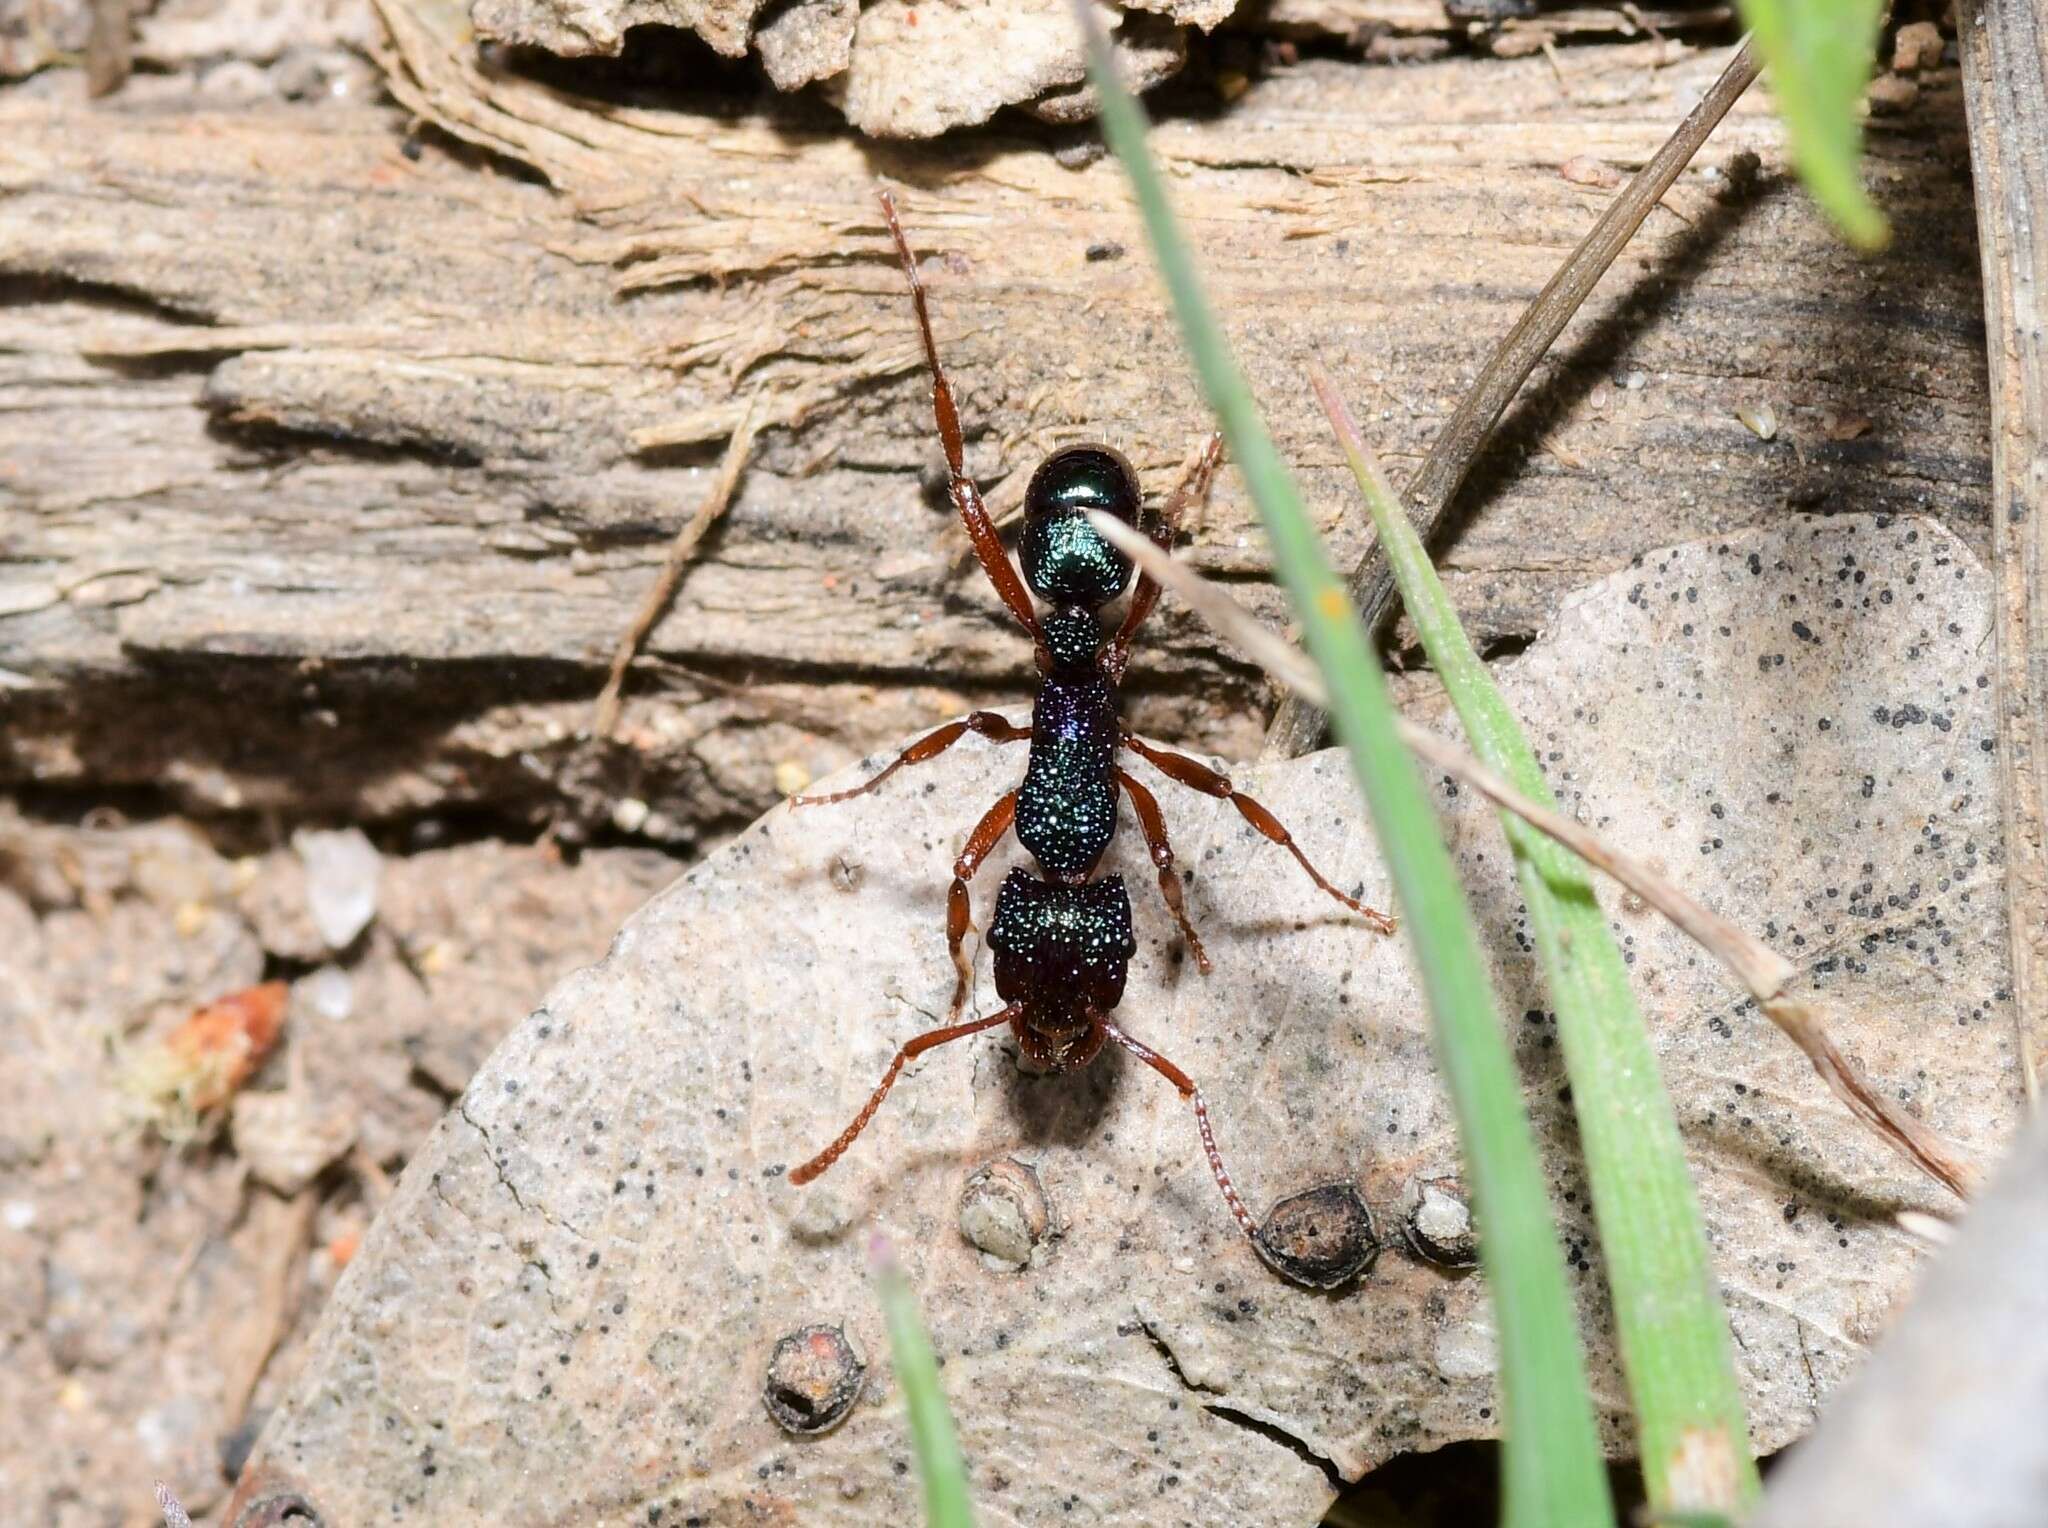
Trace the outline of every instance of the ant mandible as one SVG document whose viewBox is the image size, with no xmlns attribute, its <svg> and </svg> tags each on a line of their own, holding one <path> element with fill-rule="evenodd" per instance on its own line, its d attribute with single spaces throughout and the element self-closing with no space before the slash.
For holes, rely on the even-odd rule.
<svg viewBox="0 0 2048 1528">
<path fill-rule="evenodd" d="M 1340 891 L 1320 874 L 1271 812 L 1198 760 L 1148 744 L 1121 724 L 1117 697 L 1134 636 L 1159 599 L 1159 584 L 1141 574 L 1121 625 L 1106 640 L 1098 614 L 1124 592 L 1134 565 L 1091 527 L 1085 512 L 1102 510 L 1136 526 L 1141 496 L 1130 463 L 1107 445 L 1060 448 L 1036 469 L 1026 493 L 1018 578 L 965 464 L 956 404 L 936 351 L 923 283 L 890 195 L 882 191 L 881 207 L 909 285 L 932 384 L 933 405 L 956 509 L 990 583 L 1034 643 L 1040 682 L 1030 727 L 1017 727 L 995 712 L 977 711 L 919 738 L 865 784 L 830 795 L 792 797 L 793 808 L 838 803 L 869 793 L 901 768 L 935 759 L 970 731 L 994 743 L 1031 742 L 1023 783 L 994 803 L 968 838 L 948 892 L 947 937 L 957 976 L 948 1024 L 913 1037 L 899 1049 L 865 1106 L 832 1145 L 788 1173 L 792 1184 L 807 1184 L 832 1167 L 869 1123 L 908 1060 L 948 1042 L 1009 1023 L 1026 1058 L 1052 1072 L 1078 1071 L 1111 1040 L 1166 1078 L 1192 1106 L 1207 1162 L 1238 1227 L 1256 1242 L 1257 1228 L 1222 1162 L 1202 1093 L 1185 1072 L 1112 1021 L 1136 947 L 1128 896 L 1121 875 L 1094 875 L 1115 831 L 1119 793 L 1129 798 L 1155 866 L 1161 894 L 1204 975 L 1212 967 L 1187 914 L 1163 817 L 1153 793 L 1116 762 L 1120 748 L 1143 758 L 1172 780 L 1232 804 L 1260 834 L 1290 851 L 1317 887 L 1387 934 L 1394 922 Z M 963 943 L 970 924 L 969 881 L 1011 828 L 1044 872 L 1013 869 L 1001 886 L 987 935 L 1002 1010 L 959 1023 L 972 978 Z M 1222 448 L 1212 434 L 1147 533 L 1158 547 L 1169 549 L 1186 506 L 1205 496 Z M 1033 592 L 1051 608 L 1042 619 L 1032 604 Z"/>
</svg>

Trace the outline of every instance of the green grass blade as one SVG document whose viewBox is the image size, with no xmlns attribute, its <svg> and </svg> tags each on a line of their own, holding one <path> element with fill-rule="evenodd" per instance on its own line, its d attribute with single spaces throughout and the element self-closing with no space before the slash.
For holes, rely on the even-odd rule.
<svg viewBox="0 0 2048 1528">
<path fill-rule="evenodd" d="M 1728 1331 L 1676 1120 L 1619 948 L 1598 903 L 1588 869 L 1571 851 L 1504 811 L 1500 813 L 1553 999 L 1636 1419 L 1649 1503 L 1653 1511 L 1733 1509 L 1754 1501 L 1758 1488 Z M 1325 378 L 1314 380 L 1363 492 L 1407 611 L 1479 757 L 1540 805 L 1557 807 L 1533 752 L 1466 635 L 1424 546 Z"/>
<path fill-rule="evenodd" d="M 1765 63 L 1780 115 L 1786 124 L 1797 169 L 1810 194 L 1853 245 L 1866 250 L 1881 248 L 1890 237 L 1886 220 L 1865 192 L 1860 175 L 1862 96 L 1871 74 L 1883 11 L 1883 0 L 1738 0 L 1737 8 Z"/>
<path fill-rule="evenodd" d="M 925 1493 L 929 1528 L 972 1528 L 973 1520 L 965 1466 L 940 1381 L 933 1350 L 917 1311 L 914 1295 L 887 1245 L 877 1237 L 873 1253 L 895 1372 L 906 1397 L 915 1454 Z"/>
<path fill-rule="evenodd" d="M 1614 1521 L 1565 1273 L 1533 1137 L 1461 888 L 1414 767 L 1393 732 L 1391 699 L 1366 634 L 1329 563 L 1208 306 L 1145 142 L 1143 114 L 1113 73 L 1106 42 L 1083 5 L 1091 77 L 1101 97 L 1104 133 L 1129 175 L 1196 370 L 1262 515 L 1313 654 L 1329 683 L 1333 720 L 1349 752 L 1391 873 L 1434 1018 L 1441 1062 L 1461 1132 L 1499 1338 L 1504 1434 L 1503 1522 L 1511 1528 L 1580 1528 Z"/>
</svg>

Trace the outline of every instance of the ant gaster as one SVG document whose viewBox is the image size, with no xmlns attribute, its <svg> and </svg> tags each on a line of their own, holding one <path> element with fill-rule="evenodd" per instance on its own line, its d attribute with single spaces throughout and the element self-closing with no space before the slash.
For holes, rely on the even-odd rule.
<svg viewBox="0 0 2048 1528">
<path fill-rule="evenodd" d="M 1136 947 L 1129 899 L 1121 876 L 1094 874 L 1115 832 L 1119 795 L 1128 796 L 1156 869 L 1161 893 L 1203 974 L 1211 965 L 1186 911 L 1163 816 L 1152 792 L 1117 763 L 1120 748 L 1144 759 L 1177 783 L 1230 802 L 1265 838 L 1288 849 L 1318 887 L 1386 933 L 1393 922 L 1338 890 L 1316 870 L 1273 814 L 1201 762 L 1144 742 L 1120 723 L 1117 698 L 1133 638 L 1159 598 L 1158 583 L 1141 574 L 1120 626 L 1105 636 L 1100 613 L 1125 591 L 1134 566 L 1088 523 L 1090 509 L 1137 525 L 1141 495 L 1124 456 L 1104 445 L 1065 446 L 1037 467 L 1026 493 L 1018 578 L 964 462 L 963 437 L 952 392 L 939 362 L 920 273 L 887 192 L 881 207 L 908 281 L 929 371 L 937 426 L 948 467 L 951 498 L 986 574 L 1010 612 L 1034 641 L 1040 683 L 1030 727 L 1017 727 L 995 712 L 977 711 L 919 738 L 870 780 L 845 792 L 792 799 L 799 808 L 866 795 L 899 769 L 934 759 L 971 731 L 994 743 L 1031 742 L 1025 777 L 986 812 L 957 860 L 948 896 L 947 936 L 957 975 L 949 1024 L 913 1037 L 896 1054 L 866 1105 L 833 1144 L 789 1173 L 790 1182 L 804 1185 L 832 1167 L 868 1124 L 908 1060 L 949 1041 L 1008 1024 L 1029 1061 L 1055 1073 L 1078 1070 L 1112 1041 L 1164 1076 L 1192 1105 L 1207 1162 L 1236 1222 L 1254 1240 L 1257 1229 L 1220 1158 L 1202 1093 L 1180 1068 L 1112 1021 Z M 1012 828 L 1044 873 L 1014 868 L 1003 882 L 987 935 L 1001 1011 L 959 1023 L 972 979 L 963 944 L 970 925 L 969 881 Z M 1187 505 L 1205 496 L 1222 446 L 1212 434 L 1147 532 L 1156 545 L 1168 549 Z M 1030 596 L 1050 607 L 1041 618 Z"/>
</svg>

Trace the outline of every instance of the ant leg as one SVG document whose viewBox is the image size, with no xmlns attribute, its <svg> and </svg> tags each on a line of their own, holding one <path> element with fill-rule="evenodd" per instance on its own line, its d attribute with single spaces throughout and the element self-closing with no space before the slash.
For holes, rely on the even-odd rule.
<svg viewBox="0 0 2048 1528">
<path fill-rule="evenodd" d="M 1223 448 L 1223 436 L 1213 431 L 1190 462 L 1147 534 L 1162 551 L 1169 551 L 1189 505 L 1206 501 Z M 1161 587 L 1150 575 L 1141 572 L 1123 622 L 1102 655 L 1101 666 L 1114 684 L 1121 680 L 1128 661 L 1129 649 L 1136 633 L 1156 605 Z"/>
<path fill-rule="evenodd" d="M 876 1113 L 905 1064 L 919 1055 L 938 1046 L 1009 1022 L 1019 1010 L 1019 1005 L 1012 1005 L 990 1016 L 925 1032 L 908 1041 L 899 1049 L 867 1103 L 843 1133 L 825 1150 L 790 1171 L 788 1177 L 793 1184 L 802 1185 L 812 1181 L 829 1169 L 847 1150 Z"/>
<path fill-rule="evenodd" d="M 995 803 L 975 828 L 954 867 L 954 878 L 949 889 L 947 927 L 949 951 L 956 970 L 956 985 L 949 1016 L 956 1021 L 967 998 L 973 969 L 963 952 L 964 939 L 970 925 L 970 906 L 968 883 L 980 867 L 981 863 L 1013 825 L 1019 793 L 1013 789 Z"/>
<path fill-rule="evenodd" d="M 1280 821 L 1259 802 L 1235 790 L 1229 778 L 1186 756 L 1148 744 L 1134 734 L 1125 731 L 1121 744 L 1146 759 L 1171 779 L 1210 796 L 1230 801 L 1250 825 L 1271 841 L 1287 849 L 1319 888 L 1361 916 L 1378 932 L 1391 935 L 1397 923 L 1386 914 L 1365 905 L 1337 889 L 1312 864 Z"/>
<path fill-rule="evenodd" d="M 1149 790 L 1127 772 L 1119 768 L 1114 771 L 1118 782 L 1129 797 L 1157 872 L 1162 896 L 1183 933 L 1200 971 L 1205 975 L 1211 972 L 1211 964 L 1186 912 L 1181 884 L 1174 872 L 1175 859 L 1158 803 Z"/>
<path fill-rule="evenodd" d="M 1166 1078 L 1193 1107 L 1204 1152 L 1216 1182 L 1235 1220 L 1247 1238 L 1257 1243 L 1257 1226 L 1237 1192 L 1216 1145 L 1205 1101 L 1199 1089 L 1187 1075 L 1172 1062 L 1132 1037 L 1110 1020 L 1098 1017 L 1097 1021 L 1113 1041 Z"/>
<path fill-rule="evenodd" d="M 872 791 L 901 767 L 925 762 L 938 756 L 971 731 L 995 743 L 1006 743 L 1028 739 L 1032 736 L 1030 727 L 1017 727 L 995 712 L 977 711 L 964 718 L 944 725 L 911 744 L 898 757 L 863 784 L 843 791 L 820 796 L 795 795 L 789 799 L 793 808 L 842 802 Z"/>
<path fill-rule="evenodd" d="M 915 258 L 900 225 L 892 196 L 885 189 L 878 193 L 885 220 L 910 287 L 921 340 L 931 376 L 934 415 L 948 467 L 951 497 L 982 567 L 1000 597 L 1036 644 L 1043 642 L 1043 633 L 1027 589 L 1009 559 L 973 480 L 965 472 L 963 438 L 955 400 L 937 354 L 924 288 Z"/>
</svg>

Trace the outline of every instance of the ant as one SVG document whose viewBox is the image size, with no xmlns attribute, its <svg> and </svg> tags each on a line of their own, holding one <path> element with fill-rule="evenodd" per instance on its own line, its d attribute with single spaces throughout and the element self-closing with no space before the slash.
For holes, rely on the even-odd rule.
<svg viewBox="0 0 2048 1528">
<path fill-rule="evenodd" d="M 1011 564 L 964 461 L 963 438 L 954 398 L 939 360 L 920 272 L 886 189 L 880 204 L 908 282 L 932 383 L 934 413 L 949 472 L 950 495 L 987 578 L 1034 644 L 1040 683 L 1029 728 L 986 710 L 938 727 L 858 787 L 828 795 L 792 797 L 792 807 L 826 805 L 866 795 L 903 767 L 935 759 L 970 732 L 996 743 L 1031 742 L 1024 780 L 985 813 L 956 862 L 948 896 L 947 937 L 957 976 L 949 1023 L 913 1037 L 899 1049 L 865 1106 L 832 1145 L 788 1173 L 792 1184 L 807 1184 L 832 1167 L 869 1123 L 907 1062 L 938 1045 L 1008 1024 L 1024 1056 L 1043 1070 L 1066 1073 L 1087 1066 L 1110 1040 L 1165 1077 L 1192 1106 L 1207 1162 L 1236 1223 L 1256 1245 L 1257 1229 L 1222 1162 L 1201 1091 L 1183 1070 L 1112 1021 L 1136 947 L 1129 899 L 1121 876 L 1094 874 L 1115 832 L 1119 795 L 1128 796 L 1157 872 L 1160 892 L 1204 975 L 1212 967 L 1186 911 L 1164 820 L 1153 793 L 1117 763 L 1119 749 L 1135 754 L 1178 783 L 1231 803 L 1260 834 L 1290 851 L 1316 886 L 1386 934 L 1395 924 L 1326 881 L 1271 812 L 1201 762 L 1143 741 L 1120 723 L 1117 698 L 1133 638 L 1159 599 L 1159 584 L 1141 574 L 1120 626 L 1106 638 L 1099 613 L 1126 590 L 1134 565 L 1091 526 L 1085 513 L 1097 509 L 1136 527 L 1141 499 L 1134 472 L 1122 454 L 1102 444 L 1064 446 L 1038 466 L 1026 490 L 1020 546 L 1023 579 Z M 1016 867 L 1002 884 L 987 935 L 1002 1010 L 959 1023 L 972 980 L 962 943 L 970 926 L 969 881 L 1012 828 L 1044 874 Z M 1205 498 L 1223 443 L 1212 433 L 1147 532 L 1155 545 L 1168 550 L 1189 503 Z M 1041 618 L 1030 595 L 1051 607 Z"/>
</svg>

